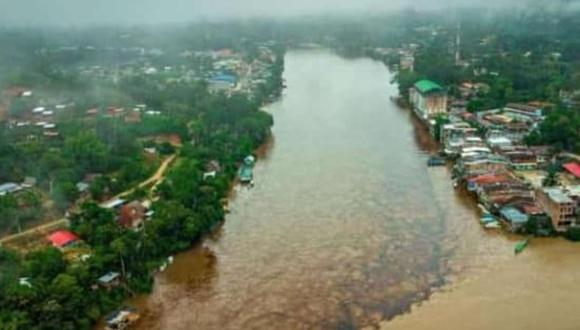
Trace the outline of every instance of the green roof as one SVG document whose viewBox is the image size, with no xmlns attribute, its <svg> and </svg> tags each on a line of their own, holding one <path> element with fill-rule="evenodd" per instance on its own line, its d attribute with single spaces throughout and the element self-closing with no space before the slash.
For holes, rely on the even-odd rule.
<svg viewBox="0 0 580 330">
<path fill-rule="evenodd" d="M 443 88 L 438 84 L 432 81 L 428 80 L 421 80 L 417 82 L 416 82 L 414 86 L 419 92 L 424 93 L 435 91 L 439 91 Z"/>
</svg>

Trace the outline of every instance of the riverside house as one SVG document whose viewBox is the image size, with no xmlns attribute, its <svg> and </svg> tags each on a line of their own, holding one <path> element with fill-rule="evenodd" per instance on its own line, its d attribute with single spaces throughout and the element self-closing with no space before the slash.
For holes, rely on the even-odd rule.
<svg viewBox="0 0 580 330">
<path fill-rule="evenodd" d="M 447 113 L 447 91 L 435 82 L 428 80 L 420 80 L 414 84 L 414 86 L 409 89 L 409 99 L 414 111 L 422 120 L 427 122 L 428 120 L 433 118 L 437 115 Z"/>
<path fill-rule="evenodd" d="M 560 187 L 551 187 L 547 188 L 539 189 L 535 192 L 539 203 L 547 214 L 551 217 L 554 229 L 559 232 L 565 232 L 570 227 L 576 225 L 575 210 L 576 206 L 574 200 Z"/>
<path fill-rule="evenodd" d="M 514 119 L 525 121 L 541 121 L 543 114 L 543 109 L 539 107 L 526 104 L 508 103 L 504 108 L 504 112 Z"/>
</svg>

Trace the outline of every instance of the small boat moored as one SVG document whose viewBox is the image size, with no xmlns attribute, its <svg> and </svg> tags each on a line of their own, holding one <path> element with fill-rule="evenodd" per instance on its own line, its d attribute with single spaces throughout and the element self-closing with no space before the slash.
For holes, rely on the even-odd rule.
<svg viewBox="0 0 580 330">
<path fill-rule="evenodd" d="M 501 226 L 500 222 L 496 221 L 492 221 L 492 222 L 485 223 L 484 226 L 485 229 L 497 229 L 501 228 Z"/>
<path fill-rule="evenodd" d="M 515 246 L 514 251 L 516 255 L 520 253 L 527 247 L 529 243 L 529 239 L 527 239 L 517 242 Z"/>
<path fill-rule="evenodd" d="M 115 311 L 106 316 L 106 325 L 105 330 L 121 330 L 125 329 L 130 325 L 135 322 L 140 318 L 140 315 L 136 309 L 128 306 L 125 306 Z"/>
<path fill-rule="evenodd" d="M 443 166 L 446 164 L 445 159 L 439 156 L 435 155 L 434 155 L 430 157 L 427 162 L 427 166 L 432 167 L 439 166 Z"/>
<path fill-rule="evenodd" d="M 239 172 L 240 182 L 244 184 L 252 184 L 253 182 L 253 169 L 255 162 L 255 157 L 252 155 L 248 155 L 244 160 Z"/>
</svg>

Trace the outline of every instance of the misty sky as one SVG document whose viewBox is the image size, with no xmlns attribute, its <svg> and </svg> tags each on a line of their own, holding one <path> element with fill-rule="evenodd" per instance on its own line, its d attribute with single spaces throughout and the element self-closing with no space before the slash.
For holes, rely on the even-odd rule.
<svg viewBox="0 0 580 330">
<path fill-rule="evenodd" d="M 420 9 L 453 6 L 486 5 L 491 6 L 509 3 L 521 4 L 539 0 L 489 0 L 483 1 L 463 0 L 275 0 L 0 0 L 0 25 L 31 25 L 48 24 L 52 25 L 125 24 L 158 23 L 192 21 L 196 20 L 259 17 L 287 17 L 303 15 L 364 13 L 411 8 Z"/>
</svg>

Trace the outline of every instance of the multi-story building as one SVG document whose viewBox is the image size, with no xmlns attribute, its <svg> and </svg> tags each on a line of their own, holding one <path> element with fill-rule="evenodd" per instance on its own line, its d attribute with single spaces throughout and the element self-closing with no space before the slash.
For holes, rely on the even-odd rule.
<svg viewBox="0 0 580 330">
<path fill-rule="evenodd" d="M 558 232 L 564 232 L 571 226 L 576 225 L 575 212 L 575 203 L 563 189 L 558 187 L 552 187 L 548 188 L 538 189 L 536 192 L 536 196 L 539 203 L 546 213 L 551 217 L 553 226 Z"/>
<path fill-rule="evenodd" d="M 436 83 L 429 80 L 422 80 L 415 83 L 414 86 L 410 88 L 409 93 L 410 102 L 415 112 L 421 119 L 426 121 L 434 117 L 439 114 L 443 114 L 447 113 L 447 91 Z"/>
</svg>

